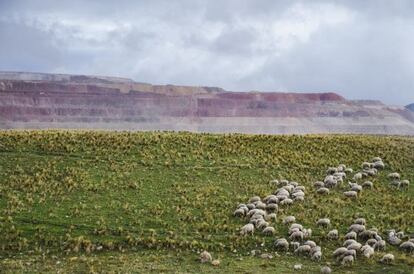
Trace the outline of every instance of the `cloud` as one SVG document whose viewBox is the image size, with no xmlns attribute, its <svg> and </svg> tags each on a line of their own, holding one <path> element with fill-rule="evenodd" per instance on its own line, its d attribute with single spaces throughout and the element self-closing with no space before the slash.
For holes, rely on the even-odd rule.
<svg viewBox="0 0 414 274">
<path fill-rule="evenodd" d="M 201 0 L 163 1 L 69 1 L 9 1 L 0 1 L 0 34 L 4 41 L 0 45 L 0 69 L 111 75 L 129 77 L 142 82 L 219 86 L 231 90 L 299 91 L 336 91 L 351 99 L 377 99 L 394 104 L 405 104 L 414 101 L 414 55 L 411 50 L 414 45 L 414 3 L 410 1 L 282 1 L 260 0 L 256 1 L 240 0 L 214 1 Z"/>
</svg>

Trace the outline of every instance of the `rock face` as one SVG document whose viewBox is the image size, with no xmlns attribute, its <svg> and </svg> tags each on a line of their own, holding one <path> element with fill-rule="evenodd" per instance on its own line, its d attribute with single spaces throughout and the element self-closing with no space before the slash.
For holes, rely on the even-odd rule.
<svg viewBox="0 0 414 274">
<path fill-rule="evenodd" d="M 391 108 L 377 101 L 350 101 L 334 93 L 285 93 L 263 92 L 231 92 L 215 87 L 199 87 L 164 85 L 154 85 L 135 82 L 129 79 L 110 77 L 52 74 L 0 72 L 0 128 L 6 129 L 15 128 L 79 128 L 125 130 L 184 130 L 196 132 L 230 132 L 279 134 L 302 133 L 359 133 L 382 134 L 401 134 L 414 135 L 414 114 L 405 108 Z"/>
</svg>

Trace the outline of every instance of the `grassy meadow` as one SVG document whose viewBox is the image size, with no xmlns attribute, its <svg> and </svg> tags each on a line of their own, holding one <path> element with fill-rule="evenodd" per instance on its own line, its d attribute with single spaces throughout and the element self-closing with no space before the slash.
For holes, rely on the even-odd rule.
<svg viewBox="0 0 414 274">
<path fill-rule="evenodd" d="M 292 266 L 302 264 L 302 273 L 319 273 L 320 266 L 329 264 L 334 273 L 414 273 L 414 256 L 387 244 L 386 252 L 378 252 L 369 260 L 359 256 L 353 266 L 339 266 L 332 257 L 332 251 L 342 245 L 343 239 L 332 241 L 326 240 L 326 232 L 337 227 L 342 237 L 355 218 L 364 217 L 367 221 L 367 228 L 375 227 L 385 236 L 384 232 L 389 229 L 403 230 L 408 234 L 414 234 L 414 137 L 334 135 L 282 136 L 229 134 L 203 134 L 159 132 L 39 131 L 0 131 L 0 272 L 103 273 L 110 272 L 133 273 L 165 272 L 188 273 L 296 273 Z M 280 207 L 277 221 L 272 223 L 277 232 L 275 236 L 265 236 L 257 230 L 253 236 L 241 237 L 238 229 L 248 222 L 232 215 L 238 204 L 245 203 L 253 196 L 267 196 L 275 190 L 272 179 L 285 179 L 298 182 L 306 187 L 305 202 Z M 362 191 L 357 200 L 348 199 L 341 193 L 349 188 L 345 184 L 328 195 L 318 195 L 312 186 L 315 181 L 324 179 L 327 167 L 344 164 L 359 172 L 362 162 L 371 160 L 375 156 L 381 157 L 387 166 L 378 175 L 370 179 L 374 184 L 374 189 Z M 282 218 L 293 214 L 299 223 L 314 230 L 312 239 L 322 247 L 323 256 L 321 262 L 314 262 L 307 258 L 275 250 L 273 246 L 275 239 L 287 236 L 288 227 L 282 224 Z M 389 186 L 387 174 L 396 171 L 411 182 L 409 189 L 402 191 Z M 203 250 L 207 250 L 220 261 L 219 267 L 200 263 L 197 256 Z M 389 266 L 381 265 L 378 260 L 387 252 L 395 254 L 395 262 Z M 316 220 L 324 217 L 330 218 L 332 225 L 324 229 L 316 226 Z M 273 259 L 263 259 L 257 254 L 272 253 Z"/>
</svg>

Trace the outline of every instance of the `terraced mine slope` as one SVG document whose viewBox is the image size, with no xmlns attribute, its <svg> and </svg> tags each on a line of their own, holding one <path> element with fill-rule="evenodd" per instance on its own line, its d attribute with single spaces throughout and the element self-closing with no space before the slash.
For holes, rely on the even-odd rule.
<svg viewBox="0 0 414 274">
<path fill-rule="evenodd" d="M 78 128 L 128 130 L 165 130 L 222 133 L 228 132 L 281 134 L 298 133 L 350 133 L 393 134 L 414 135 L 414 113 L 403 107 L 389 107 L 377 101 L 350 101 L 334 93 L 286 93 L 264 92 L 231 92 L 218 88 L 144 84 L 121 78 L 72 75 L 63 75 L 2 72 L 0 76 L 0 128 Z"/>
<path fill-rule="evenodd" d="M 30 272 L 75 273 L 98 272 L 147 273 L 152 272 L 237 273 L 298 273 L 293 269 L 295 264 L 302 264 L 302 273 L 318 273 L 321 266 L 330 265 L 334 273 L 413 273 L 414 255 L 388 243 L 387 232 L 392 229 L 405 232 L 404 241 L 414 236 L 414 139 L 410 137 L 346 136 L 337 135 L 293 136 L 169 133 L 30 131 L 0 131 L 0 270 L 7 273 Z M 277 189 L 272 179 L 289 179 L 305 187 L 304 201 L 296 201 L 291 205 L 279 205 L 276 220 L 268 221 L 275 229 L 275 235 L 265 236 L 258 228 L 252 236 L 240 236 L 240 229 L 249 220 L 232 216 L 239 203 L 245 203 L 253 196 L 264 197 Z M 385 250 L 377 251 L 368 259 L 358 252 L 354 266 L 342 266 L 332 258 L 332 251 L 343 244 L 344 236 L 355 219 L 366 218 L 366 229 L 376 228 L 380 236 L 387 241 Z M 288 227 L 281 222 L 288 215 L 296 216 L 296 222 L 313 230 L 311 239 L 321 246 L 322 256 L 321 261 L 313 261 L 307 256 L 295 256 L 290 248 L 288 252 L 274 248 L 276 238 L 288 237 Z M 386 168 L 379 170 L 378 175 L 356 181 L 361 184 L 366 180 L 373 182 L 373 189 L 363 189 L 356 199 L 346 198 L 342 193 L 350 188 L 347 184 L 362 167 L 362 163 L 378 156 L 382 158 Z M 329 195 L 318 195 L 312 184 L 326 177 L 326 168 L 341 164 L 351 169 L 342 185 L 331 189 Z M 397 172 L 412 183 L 408 188 L 394 188 L 387 177 L 390 172 Z M 221 262 L 218 266 L 199 263 L 198 256 L 203 249 Z M 378 262 L 385 253 L 392 253 L 396 260 L 389 266 Z M 339 240 L 327 240 L 327 232 L 332 229 L 339 229 Z M 329 218 L 332 224 L 326 228 L 315 225 L 319 218 Z"/>
</svg>

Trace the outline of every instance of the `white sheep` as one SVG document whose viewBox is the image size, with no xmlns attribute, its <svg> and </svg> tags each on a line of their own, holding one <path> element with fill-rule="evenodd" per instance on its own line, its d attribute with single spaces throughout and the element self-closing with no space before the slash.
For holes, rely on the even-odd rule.
<svg viewBox="0 0 414 274">
<path fill-rule="evenodd" d="M 357 233 L 355 231 L 351 231 L 347 233 L 344 237 L 344 239 L 349 240 L 347 239 L 351 239 L 356 240 L 357 238 Z"/>
<path fill-rule="evenodd" d="M 261 199 L 259 196 L 253 196 L 255 197 L 251 197 L 249 201 L 249 203 L 255 203 L 262 200 Z"/>
<path fill-rule="evenodd" d="M 256 208 L 258 209 L 265 210 L 266 208 L 266 204 L 260 201 L 256 202 Z"/>
<path fill-rule="evenodd" d="M 362 232 L 366 230 L 366 229 L 365 225 L 357 224 L 353 224 L 349 227 L 348 231 L 355 231 L 357 234 Z"/>
<path fill-rule="evenodd" d="M 311 247 L 308 245 L 302 245 L 300 246 L 296 249 L 295 249 L 294 253 L 297 254 L 309 254 L 311 250 Z"/>
<path fill-rule="evenodd" d="M 234 216 L 239 217 L 243 217 L 245 214 L 245 210 L 243 208 L 239 208 L 235 210 L 233 214 Z"/>
<path fill-rule="evenodd" d="M 293 200 L 289 198 L 287 198 L 283 200 L 280 202 L 280 205 L 289 205 L 293 204 Z"/>
<path fill-rule="evenodd" d="M 383 160 L 379 157 L 374 157 L 372 160 L 373 163 L 380 162 Z"/>
<path fill-rule="evenodd" d="M 292 233 L 289 238 L 292 240 L 298 240 L 303 241 L 304 236 L 302 231 L 296 231 Z"/>
<path fill-rule="evenodd" d="M 365 181 L 362 185 L 363 188 L 373 188 L 373 183 L 370 181 Z"/>
<path fill-rule="evenodd" d="M 356 243 L 356 240 L 352 239 L 348 239 L 344 241 L 343 246 L 347 247 L 348 246 L 351 244 Z"/>
<path fill-rule="evenodd" d="M 380 161 L 373 163 L 373 168 L 379 169 L 383 169 L 385 168 L 385 164 L 381 161 Z"/>
<path fill-rule="evenodd" d="M 330 219 L 328 218 L 322 218 L 318 220 L 316 224 L 319 226 L 328 227 L 330 224 Z"/>
<path fill-rule="evenodd" d="M 199 256 L 201 263 L 205 263 L 210 262 L 212 261 L 212 257 L 210 253 L 206 251 L 204 251 L 200 254 L 200 258 Z"/>
<path fill-rule="evenodd" d="M 316 190 L 317 195 L 318 194 L 329 194 L 330 190 L 328 188 L 322 187 Z"/>
<path fill-rule="evenodd" d="M 293 242 L 290 242 L 290 246 L 291 246 L 293 251 L 297 249 L 300 245 L 300 243 L 295 241 L 291 241 Z"/>
<path fill-rule="evenodd" d="M 312 248 L 316 247 L 317 246 L 315 242 L 310 240 L 306 240 L 308 241 L 304 242 L 304 245 L 308 245 Z"/>
<path fill-rule="evenodd" d="M 242 227 L 240 232 L 242 236 L 246 235 L 251 234 L 253 235 L 254 231 L 254 225 L 250 223 Z"/>
<path fill-rule="evenodd" d="M 410 252 L 414 252 L 414 243 L 410 241 L 405 241 L 407 242 L 403 242 L 400 246 L 400 248 L 406 251 L 412 253 Z"/>
<path fill-rule="evenodd" d="M 269 226 L 269 223 L 264 220 L 259 220 L 256 224 L 256 228 L 258 229 L 262 229 L 262 230 Z"/>
<path fill-rule="evenodd" d="M 267 204 L 265 208 L 266 210 L 276 212 L 278 211 L 278 205 L 274 203 L 269 203 L 271 204 Z"/>
<path fill-rule="evenodd" d="M 353 183 L 349 182 L 349 186 L 351 189 L 351 191 L 355 191 L 358 192 L 362 191 L 362 186 L 358 185 L 357 183 Z"/>
<path fill-rule="evenodd" d="M 408 188 L 410 183 L 409 180 L 402 180 L 400 184 L 400 187 L 404 188 Z"/>
<path fill-rule="evenodd" d="M 387 253 L 389 254 L 385 254 L 381 259 L 380 262 L 384 264 L 389 264 L 393 262 L 395 258 L 393 254 Z"/>
<path fill-rule="evenodd" d="M 324 182 L 325 187 L 330 188 L 332 188 L 336 186 L 337 185 L 337 181 L 333 175 L 329 175 L 325 177 Z"/>
<path fill-rule="evenodd" d="M 263 231 L 263 234 L 268 235 L 274 235 L 276 232 L 275 228 L 271 226 L 266 227 Z"/>
<path fill-rule="evenodd" d="M 380 240 L 376 242 L 373 246 L 374 250 L 385 250 L 386 244 L 387 243 L 383 240 Z"/>
<path fill-rule="evenodd" d="M 328 239 L 330 240 L 334 240 L 338 239 L 339 235 L 338 230 L 336 229 L 332 229 L 334 230 L 329 231 L 327 235 Z"/>
<path fill-rule="evenodd" d="M 347 191 L 342 193 L 348 198 L 357 198 L 358 194 L 356 191 Z"/>
<path fill-rule="evenodd" d="M 388 178 L 392 180 L 400 180 L 400 176 L 401 177 L 399 173 L 395 172 L 388 174 Z"/>
<path fill-rule="evenodd" d="M 284 249 L 286 251 L 290 250 L 289 249 L 289 243 L 285 238 L 281 238 L 281 239 L 276 240 L 274 246 L 278 249 Z"/>
<path fill-rule="evenodd" d="M 320 181 L 316 181 L 316 183 L 315 181 L 313 185 L 315 188 L 319 188 L 324 187 L 324 183 Z"/>
<path fill-rule="evenodd" d="M 290 229 L 292 229 L 296 228 L 300 230 L 303 230 L 303 226 L 301 224 L 293 223 L 292 225 L 291 223 Z"/>
<path fill-rule="evenodd" d="M 366 245 L 362 247 L 361 250 L 364 256 L 364 257 L 369 258 L 375 254 L 373 253 L 375 253 L 373 248 L 371 246 L 367 245 Z"/>
<path fill-rule="evenodd" d="M 323 266 L 322 268 L 321 266 L 320 273 L 323 274 L 331 274 L 332 272 L 331 268 L 327 266 Z"/>
<path fill-rule="evenodd" d="M 364 177 L 363 176 L 361 172 L 356 173 L 353 177 L 354 182 L 355 181 L 360 180 Z"/>
<path fill-rule="evenodd" d="M 335 257 L 339 257 L 343 255 L 347 250 L 347 248 L 345 247 L 341 247 L 337 248 L 333 253 L 334 258 Z"/>
<path fill-rule="evenodd" d="M 341 264 L 344 265 L 352 265 L 354 261 L 354 257 L 352 255 L 348 255 L 348 256 L 343 257 Z"/>
<path fill-rule="evenodd" d="M 304 239 L 309 239 L 312 235 L 312 229 L 310 228 L 308 229 L 303 229 Z"/>
<path fill-rule="evenodd" d="M 376 245 L 378 241 L 374 238 L 375 239 L 369 239 L 366 241 L 366 245 L 367 244 L 371 246 L 374 247 L 374 251 L 375 249 L 375 243 Z"/>
<path fill-rule="evenodd" d="M 313 253 L 311 257 L 311 260 L 318 261 L 320 261 L 322 256 L 322 252 L 320 251 L 316 251 L 318 252 Z"/>
<path fill-rule="evenodd" d="M 277 214 L 275 213 L 269 213 L 271 214 L 267 214 L 265 217 L 265 220 L 268 221 L 276 221 L 277 219 Z"/>
<path fill-rule="evenodd" d="M 366 219 L 364 218 L 357 218 L 356 220 L 355 218 L 354 224 L 365 225 L 366 225 Z"/>
<path fill-rule="evenodd" d="M 356 251 L 360 250 L 360 249 L 362 246 L 362 244 L 357 242 L 355 243 L 353 243 L 347 246 L 347 249 L 350 250 L 356 250 Z"/>
<path fill-rule="evenodd" d="M 362 164 L 362 169 L 367 169 L 371 168 L 372 164 L 373 163 L 365 162 L 363 163 Z"/>
<path fill-rule="evenodd" d="M 285 225 L 290 223 L 294 223 L 296 220 L 297 219 L 293 216 L 288 216 L 283 219 L 283 224 L 285 224 Z"/>
</svg>

